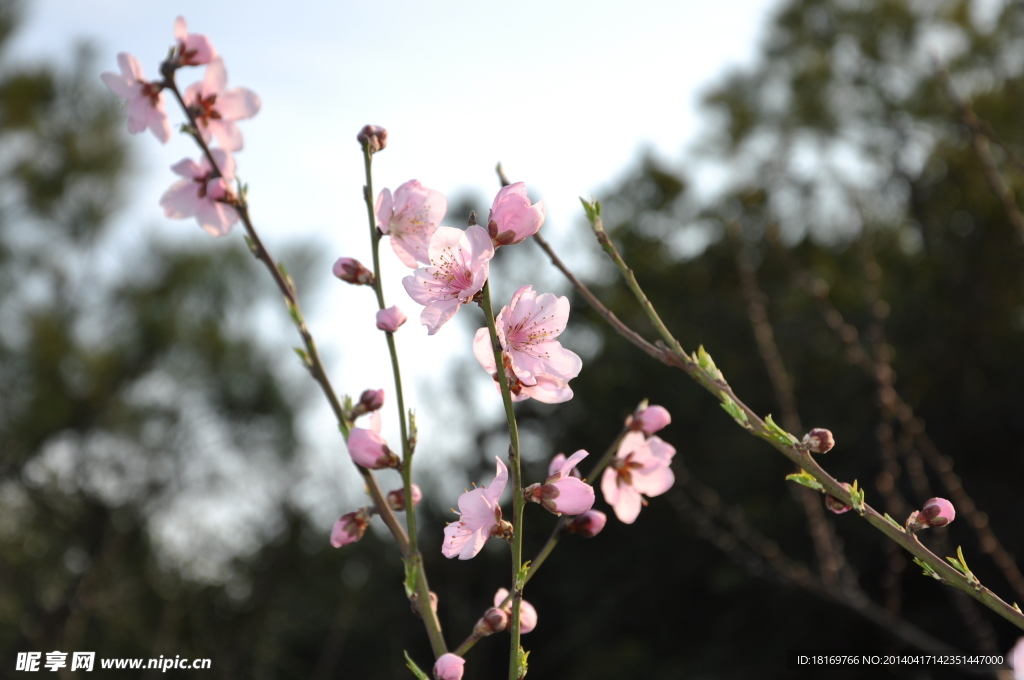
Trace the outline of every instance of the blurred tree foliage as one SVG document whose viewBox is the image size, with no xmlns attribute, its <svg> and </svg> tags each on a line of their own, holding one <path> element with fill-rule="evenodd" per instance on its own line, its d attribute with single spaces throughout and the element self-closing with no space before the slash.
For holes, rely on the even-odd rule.
<svg viewBox="0 0 1024 680">
<path fill-rule="evenodd" d="M 275 370 L 288 348 L 267 348 L 245 330 L 262 298 L 277 300 L 263 274 L 237 240 L 196 250 L 152 241 L 144 254 L 110 263 L 104 240 L 128 184 L 130 166 L 120 113 L 82 54 L 75 69 L 15 64 L 3 50 L 17 24 L 17 6 L 0 1 L 0 448 L 0 663 L 7 674 L 18 651 L 97 651 L 100 657 L 210 657 L 215 678 L 406 678 L 402 649 L 427 667 L 430 648 L 400 589 L 401 565 L 393 545 L 370 534 L 358 545 L 335 552 L 280 491 L 267 500 L 268 530 L 236 548 L 226 575 L 202 579 L 167 556 L 157 521 L 183 502 L 201 513 L 209 461 L 241 454 L 263 476 L 288 478 L 284 462 L 297 450 L 293 421 L 297 401 Z M 607 227 L 657 308 L 687 350 L 703 343 L 740 396 L 759 413 L 780 413 L 749 322 L 736 266 L 738 248 L 754 262 L 782 359 L 790 372 L 803 425 L 830 427 L 839 443 L 823 462 L 840 480 L 858 479 L 879 507 L 885 483 L 878 426 L 888 423 L 874 381 L 848 362 L 846 346 L 823 321 L 812 295 L 794 283 L 794 269 L 807 269 L 828 283 L 830 297 L 873 352 L 875 339 L 888 345 L 897 390 L 916 411 L 1011 554 L 1024 552 L 1016 499 L 1024 405 L 1024 253 L 1001 204 L 989 188 L 969 138 L 936 77 L 933 52 L 948 66 L 957 89 L 1015 152 L 1024 154 L 1024 25 L 1020 4 L 878 0 L 795 0 L 779 6 L 756 66 L 726 79 L 706 99 L 719 124 L 703 143 L 701 161 L 730 182 L 713 201 L 679 170 L 648 157 L 602 198 Z M 533 678 L 957 678 L 956 670 L 787 670 L 786 649 L 906 649 L 905 641 L 840 604 L 781 579 L 770 558 L 781 553 L 818 570 L 803 508 L 782 478 L 792 470 L 784 459 L 737 428 L 704 390 L 628 345 L 577 298 L 565 343 L 585 356 L 574 400 L 561 406 L 522 405 L 530 480 L 543 477 L 546 457 L 557 450 L 603 452 L 627 414 L 644 396 L 669 408 L 675 421 L 662 435 L 677 447 L 677 488 L 651 502 L 632 527 L 614 520 L 596 540 L 565 539 L 526 592 L 541 614 L 539 628 L 525 637 Z M 1019 631 L 923 576 L 852 513 L 831 518 L 861 589 L 893 614 L 959 650 L 1009 649 Z M 440 530 L 452 498 L 423 510 L 423 547 L 449 645 L 456 646 L 507 578 L 507 552 L 494 541 L 470 564 L 440 558 Z M 963 518 L 946 531 L 946 551 L 960 544 L 979 579 L 1009 601 L 1018 600 Z M 609 267 L 588 283 L 624 322 L 653 338 L 651 326 Z M 468 657 L 466 680 L 505 676 L 507 637 L 482 640 Z M 891 482 L 913 505 L 922 502 L 912 482 L 913 444 L 898 422 L 890 423 L 903 472 Z M 486 482 L 507 443 L 502 426 L 479 433 L 474 479 Z M 555 518 L 531 506 L 526 553 L 538 550 Z M 1004 178 L 1017 191 L 1024 179 L 1006 149 L 993 148 Z M 197 557 L 217 551 L 217 541 L 185 525 Z M 738 525 L 769 537 L 758 552 L 737 539 Z M 534 245 L 523 244 L 500 257 L 535 259 Z M 887 312 L 880 324 L 872 289 L 876 283 Z M 924 472 L 937 495 L 947 495 L 935 474 Z M 723 237 L 729 224 L 737 229 L 739 242 Z M 728 507 L 714 522 L 706 513 Z"/>
</svg>

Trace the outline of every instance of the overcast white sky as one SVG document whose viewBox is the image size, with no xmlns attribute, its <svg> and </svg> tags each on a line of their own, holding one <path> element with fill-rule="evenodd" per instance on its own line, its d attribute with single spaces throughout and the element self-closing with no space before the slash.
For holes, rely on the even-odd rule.
<svg viewBox="0 0 1024 680">
<path fill-rule="evenodd" d="M 549 213 L 545 233 L 557 244 L 567 244 L 580 223 L 579 195 L 590 196 L 622 174 L 643 146 L 677 163 L 703 128 L 697 105 L 702 92 L 729 68 L 751 62 L 772 4 L 767 0 L 537 1 L 502 3 L 483 0 L 361 2 L 160 0 L 35 0 L 26 4 L 27 23 L 9 54 L 28 60 L 38 56 L 66 58 L 73 40 L 89 39 L 99 47 L 99 70 L 116 70 L 116 52 L 132 52 L 152 78 L 171 43 L 173 18 L 184 14 L 192 31 L 209 35 L 226 62 L 230 86 L 244 85 L 261 95 L 263 107 L 257 118 L 241 123 L 246 147 L 236 155 L 239 177 L 249 184 L 253 218 L 272 249 L 291 237 L 316 236 L 334 256 L 347 255 L 369 261 L 366 215 L 361 199 L 362 165 L 355 134 L 365 122 L 389 129 L 389 148 L 375 158 L 375 188 L 394 187 L 412 177 L 451 196 L 467 188 L 490 200 L 497 188 L 493 165 L 502 160 L 513 180 L 525 180 L 534 198 L 544 198 Z M 391 385 L 384 345 L 372 322 L 375 306 L 369 292 L 329 281 L 308 316 L 341 392 Z M 382 243 L 388 304 L 399 304 L 411 317 L 399 336 L 408 382 L 419 388 L 410 401 L 427 415 L 426 401 L 444 401 L 449 392 L 438 366 L 446 357 L 467 352 L 469 339 L 452 326 L 431 339 L 417 322 L 420 308 L 409 300 L 398 282 L 408 272 Z M 174 179 L 168 166 L 196 150 L 180 135 L 163 147 L 149 133 L 133 138 L 142 164 L 136 188 L 116 231 L 124 242 L 140 241 L 143 230 L 181 234 L 183 239 L 208 240 L 193 221 L 166 220 L 157 201 Z M 421 422 L 423 449 L 445 448 L 442 423 Z M 336 435 L 325 406 L 310 421 L 330 438 Z M 201 78 L 201 68 L 180 73 L 181 86 Z M 464 227 L 464 216 L 452 216 L 446 224 Z"/>
</svg>

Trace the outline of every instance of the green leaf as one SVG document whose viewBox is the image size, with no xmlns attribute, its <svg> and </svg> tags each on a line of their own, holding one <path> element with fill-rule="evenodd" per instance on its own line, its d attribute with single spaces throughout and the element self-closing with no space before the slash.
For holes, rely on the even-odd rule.
<svg viewBox="0 0 1024 680">
<path fill-rule="evenodd" d="M 417 577 L 418 577 L 416 565 L 412 561 L 408 561 L 403 558 L 403 563 L 405 567 L 405 578 L 403 584 L 407 598 L 412 599 L 415 593 Z"/>
<path fill-rule="evenodd" d="M 310 368 L 312 365 L 308 355 L 304 349 L 297 347 L 293 347 L 293 350 L 298 356 L 306 368 Z"/>
<path fill-rule="evenodd" d="M 904 527 L 897 522 L 887 513 L 883 515 L 888 522 L 901 531 L 905 531 Z"/>
<path fill-rule="evenodd" d="M 702 345 L 700 345 L 694 358 L 698 364 L 709 376 L 718 381 L 724 381 L 723 375 L 714 362 L 711 356 L 707 353 Z"/>
<path fill-rule="evenodd" d="M 786 476 L 786 481 L 792 481 L 812 489 L 819 491 L 823 491 L 824 489 L 822 485 L 812 476 L 805 471 L 801 471 L 801 473 L 794 473 Z"/>
<path fill-rule="evenodd" d="M 750 429 L 749 421 L 746 414 L 729 395 L 723 393 L 721 407 L 739 424 L 746 429 Z"/>
<path fill-rule="evenodd" d="M 407 651 L 403 650 L 405 657 L 407 666 L 418 680 L 430 680 L 427 676 L 410 657 Z"/>
<path fill-rule="evenodd" d="M 530 561 L 526 561 L 516 574 L 515 585 L 516 590 L 520 590 L 524 587 L 530 567 Z"/>
<path fill-rule="evenodd" d="M 530 653 L 523 650 L 521 645 L 518 650 L 518 655 L 519 679 L 522 680 L 526 675 L 528 671 L 528 658 Z"/>
<path fill-rule="evenodd" d="M 949 563 L 956 569 L 962 573 L 966 573 L 964 568 L 956 558 L 949 556 L 945 557 Z"/>
<path fill-rule="evenodd" d="M 923 573 L 939 581 L 943 580 L 931 565 L 916 557 L 913 558 L 914 563 L 923 569 Z"/>
<path fill-rule="evenodd" d="M 765 417 L 765 423 L 771 434 L 776 441 L 787 446 L 797 443 L 796 437 L 792 435 L 776 424 L 772 418 L 771 413 Z"/>
</svg>

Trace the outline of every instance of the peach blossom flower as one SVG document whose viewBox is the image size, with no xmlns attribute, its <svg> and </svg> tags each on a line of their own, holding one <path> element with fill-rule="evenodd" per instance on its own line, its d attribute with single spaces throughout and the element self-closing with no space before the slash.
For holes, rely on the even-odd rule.
<svg viewBox="0 0 1024 680">
<path fill-rule="evenodd" d="M 174 28 L 174 35 L 178 45 L 176 55 L 178 64 L 192 66 L 207 64 L 218 55 L 216 50 L 206 36 L 201 34 L 190 34 L 187 29 L 187 25 L 184 17 L 178 16 L 175 21 Z"/>
<path fill-rule="evenodd" d="M 430 266 L 417 269 L 413 274 L 403 279 L 403 284 L 412 299 L 425 306 L 420 318 L 421 324 L 428 326 L 428 334 L 434 335 L 444 323 L 451 319 L 462 305 L 471 302 L 487 280 L 490 260 L 495 252 L 483 227 L 473 225 L 464 230 L 447 227 L 438 227 L 431 238 L 428 250 Z"/>
<path fill-rule="evenodd" d="M 209 63 L 202 81 L 189 86 L 184 93 L 184 100 L 195 119 L 203 139 L 208 142 L 213 137 L 222 148 L 229 151 L 237 151 L 243 149 L 243 141 L 241 133 L 235 121 L 253 117 L 259 111 L 261 104 L 260 97 L 247 88 L 236 88 L 226 91 L 227 75 L 222 57 L 215 57 Z"/>
<path fill-rule="evenodd" d="M 458 556 L 461 560 L 470 559 L 476 555 L 490 537 L 506 535 L 511 528 L 507 521 L 503 521 L 499 501 L 508 479 L 508 469 L 500 459 L 496 458 L 497 464 L 495 479 L 488 486 L 475 488 L 462 494 L 458 501 L 460 520 L 449 524 L 444 529 L 445 539 L 442 546 L 442 554 L 449 559 Z"/>
<path fill-rule="evenodd" d="M 128 131 L 133 134 L 142 132 L 148 128 L 164 144 L 170 138 L 171 126 L 164 107 L 161 92 L 164 86 L 160 81 L 150 82 L 145 80 L 141 66 L 133 55 L 126 53 L 118 53 L 117 58 L 121 73 L 103 72 L 100 77 L 104 84 L 116 95 L 126 100 L 126 110 L 128 118 Z"/>
<path fill-rule="evenodd" d="M 392 248 L 404 265 L 416 269 L 419 263 L 430 264 L 429 249 L 430 241 L 447 210 L 447 199 L 441 192 L 423 187 L 417 180 L 410 180 L 399 186 L 392 195 L 390 189 L 384 188 L 377 198 L 375 209 L 381 232 L 390 236 Z"/>
<path fill-rule="evenodd" d="M 231 197 L 230 181 L 234 178 L 235 165 L 232 156 L 222 149 L 213 149 L 211 154 L 220 170 L 221 177 L 213 177 L 214 171 L 209 161 L 205 156 L 197 163 L 190 159 L 185 159 L 172 166 L 172 171 L 185 178 L 172 185 L 162 196 L 160 202 L 167 217 L 178 219 L 195 217 L 200 226 L 211 235 L 219 237 L 227 234 L 239 218 L 237 210 L 221 200 Z"/>
<path fill-rule="evenodd" d="M 531 205 L 524 182 L 519 182 L 504 187 L 499 191 L 492 204 L 488 220 L 488 233 L 495 247 L 519 243 L 539 230 L 545 219 L 545 209 L 543 201 Z"/>
<path fill-rule="evenodd" d="M 601 487 L 605 500 L 609 503 L 620 521 L 630 524 L 636 520 L 642 505 L 646 503 L 644 496 L 657 496 L 667 491 L 674 482 L 674 475 L 670 467 L 671 460 L 676 452 L 674 448 L 655 435 L 646 440 L 641 432 L 631 431 L 623 437 L 614 460 L 603 473 Z"/>
</svg>

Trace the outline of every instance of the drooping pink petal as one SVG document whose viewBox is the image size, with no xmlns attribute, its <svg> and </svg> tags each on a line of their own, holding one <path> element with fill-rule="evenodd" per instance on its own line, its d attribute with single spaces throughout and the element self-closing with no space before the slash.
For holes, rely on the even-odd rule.
<svg viewBox="0 0 1024 680">
<path fill-rule="evenodd" d="M 216 50 L 204 34 L 189 34 L 184 17 L 178 15 L 174 24 L 174 36 L 178 44 L 177 49 L 177 62 L 182 65 L 195 66 L 209 63 L 216 55 Z"/>
<path fill-rule="evenodd" d="M 567 459 L 563 454 L 559 454 L 553 459 L 551 467 L 554 468 L 554 462 L 561 458 L 559 467 L 555 468 L 554 472 L 549 472 L 549 476 L 545 483 L 553 483 L 570 476 L 571 471 L 585 458 L 589 455 L 587 451 L 580 449 Z"/>
</svg>

